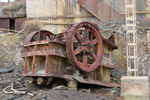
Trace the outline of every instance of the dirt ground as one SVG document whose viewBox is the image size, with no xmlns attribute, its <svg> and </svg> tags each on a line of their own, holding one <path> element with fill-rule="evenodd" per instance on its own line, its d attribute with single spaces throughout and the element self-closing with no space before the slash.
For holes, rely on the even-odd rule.
<svg viewBox="0 0 150 100">
<path fill-rule="evenodd" d="M 120 97 L 120 88 L 108 88 L 99 86 L 83 84 L 78 84 L 78 91 L 69 89 L 69 88 L 64 87 L 59 88 L 57 87 L 52 88 L 51 84 L 47 86 L 45 85 L 30 84 L 25 81 L 27 81 L 24 77 L 20 77 L 19 74 L 22 73 L 20 68 L 17 69 L 16 68 L 13 72 L 9 73 L 0 73 L 0 100 L 122 100 L 118 97 Z M 20 91 L 27 91 L 30 93 L 34 94 L 34 96 L 33 97 L 27 94 L 21 95 L 7 94 L 3 92 L 3 89 L 11 85 L 14 80 L 15 83 L 14 88 Z M 11 91 L 10 87 L 7 91 Z M 1 69 L 4 69 L 4 67 L 2 68 L 1 66 Z M 42 98 L 44 99 L 39 99 Z"/>
<path fill-rule="evenodd" d="M 122 100 L 119 97 L 120 92 L 120 88 L 106 88 L 98 86 L 86 85 L 80 84 L 78 91 L 69 89 L 67 88 L 60 88 L 56 89 L 54 88 L 52 89 L 50 85 L 48 86 L 40 86 L 33 84 L 16 84 L 14 88 L 30 92 L 31 93 L 36 95 L 33 97 L 27 94 L 23 95 L 20 95 L 6 94 L 3 92 L 3 88 L 12 83 L 8 83 L 6 84 L 1 84 L 0 87 L 1 91 L 0 92 L 0 100 Z M 14 98 L 18 96 L 20 97 L 16 98 Z M 10 91 L 10 89 L 7 90 Z M 114 92 L 115 90 L 115 94 Z"/>
</svg>

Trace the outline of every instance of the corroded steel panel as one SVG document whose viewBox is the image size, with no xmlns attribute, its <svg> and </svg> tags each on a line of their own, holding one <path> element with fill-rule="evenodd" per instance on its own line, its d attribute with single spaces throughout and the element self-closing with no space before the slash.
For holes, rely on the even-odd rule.
<svg viewBox="0 0 150 100">
<path fill-rule="evenodd" d="M 8 28 L 10 28 L 9 23 L 9 19 L 2 19 L 4 18 L 0 19 L 0 28 L 10 29 Z"/>
<path fill-rule="evenodd" d="M 109 20 L 113 19 L 122 18 L 123 16 L 114 10 L 102 1 L 100 0 L 78 0 L 78 2 L 77 3 L 91 13 L 99 19 L 103 21 Z"/>
<path fill-rule="evenodd" d="M 17 31 L 21 31 L 23 29 L 23 25 L 24 25 L 26 19 L 24 18 L 16 18 L 15 21 L 15 30 Z"/>
</svg>

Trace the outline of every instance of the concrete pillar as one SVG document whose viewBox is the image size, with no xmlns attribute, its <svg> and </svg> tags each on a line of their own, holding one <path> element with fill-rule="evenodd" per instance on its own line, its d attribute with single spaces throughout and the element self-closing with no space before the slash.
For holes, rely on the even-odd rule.
<svg viewBox="0 0 150 100">
<path fill-rule="evenodd" d="M 121 97 L 122 99 L 120 100 L 149 100 L 149 80 L 148 76 L 139 76 L 135 77 L 131 76 L 123 76 L 121 79 Z"/>
</svg>

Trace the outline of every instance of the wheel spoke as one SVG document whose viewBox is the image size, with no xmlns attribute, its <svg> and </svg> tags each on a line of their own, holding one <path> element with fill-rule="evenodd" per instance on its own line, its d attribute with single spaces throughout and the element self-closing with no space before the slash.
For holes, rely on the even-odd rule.
<svg viewBox="0 0 150 100">
<path fill-rule="evenodd" d="M 91 40 L 92 40 L 94 35 L 91 33 L 90 41 Z"/>
<path fill-rule="evenodd" d="M 94 45 L 98 43 L 98 39 L 93 39 L 95 40 L 92 40 L 91 44 Z"/>
<path fill-rule="evenodd" d="M 75 51 L 75 55 L 79 54 L 82 50 L 81 46 L 80 48 L 79 46 Z"/>
<path fill-rule="evenodd" d="M 89 67 L 93 64 L 81 63 L 83 62 L 78 62 L 79 67 L 80 66 Z"/>
<path fill-rule="evenodd" d="M 41 37 L 41 32 L 39 30 L 38 37 L 38 41 L 40 41 Z"/>
<path fill-rule="evenodd" d="M 89 40 L 89 28 L 87 27 L 85 27 L 85 39 L 88 40 Z"/>
<path fill-rule="evenodd" d="M 83 63 L 86 64 L 87 64 L 88 59 L 88 55 L 86 54 L 84 55 L 83 56 Z"/>
<path fill-rule="evenodd" d="M 96 56 L 94 52 L 91 52 L 91 54 L 94 59 L 95 60 L 96 60 Z"/>
<path fill-rule="evenodd" d="M 77 40 L 78 40 L 81 44 L 83 40 L 82 37 L 78 34 L 76 32 L 75 36 Z"/>
</svg>

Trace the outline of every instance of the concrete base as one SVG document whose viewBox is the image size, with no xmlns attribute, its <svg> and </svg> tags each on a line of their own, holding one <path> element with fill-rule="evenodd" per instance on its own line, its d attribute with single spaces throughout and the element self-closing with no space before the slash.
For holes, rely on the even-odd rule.
<svg viewBox="0 0 150 100">
<path fill-rule="evenodd" d="M 121 79 L 121 96 L 122 100 L 149 100 L 149 80 L 148 76 L 139 76 L 135 77 L 131 76 L 123 76 Z"/>
</svg>

